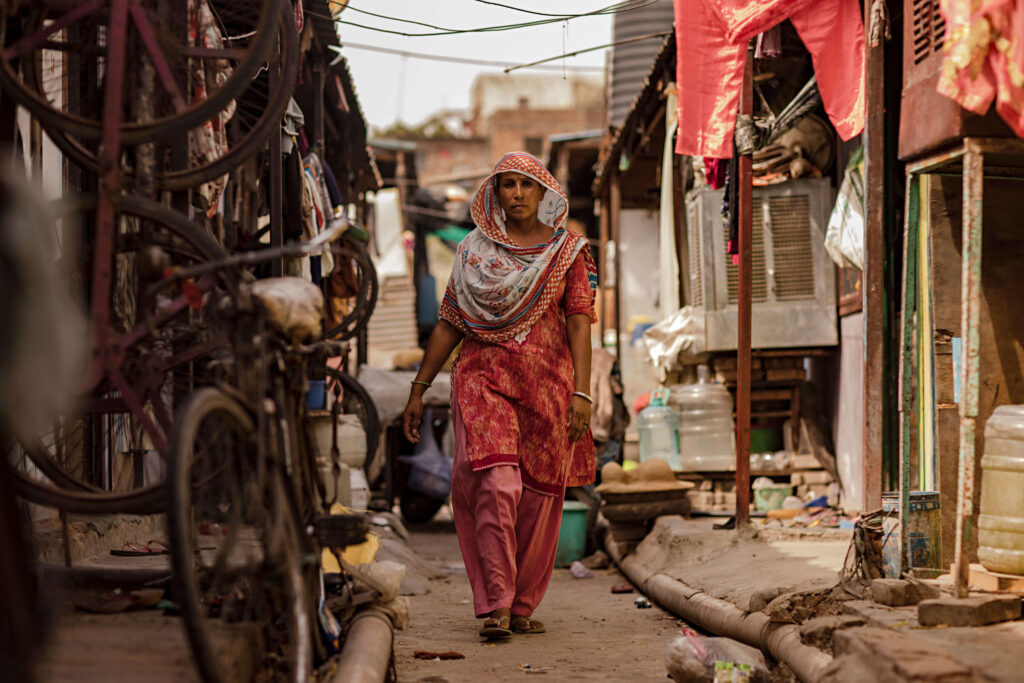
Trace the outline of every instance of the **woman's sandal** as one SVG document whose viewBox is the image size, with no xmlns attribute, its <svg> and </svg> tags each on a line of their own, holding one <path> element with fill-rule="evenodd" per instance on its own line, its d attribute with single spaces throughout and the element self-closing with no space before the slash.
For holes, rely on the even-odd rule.
<svg viewBox="0 0 1024 683">
<path fill-rule="evenodd" d="M 512 632 L 509 628 L 510 617 L 507 615 L 500 617 L 496 617 L 492 616 L 485 619 L 483 626 L 478 634 L 485 638 L 492 639 L 507 638 L 511 636 Z"/>
<path fill-rule="evenodd" d="M 518 634 L 538 634 L 547 632 L 542 622 L 522 615 L 513 615 L 511 622 L 511 630 Z"/>
</svg>

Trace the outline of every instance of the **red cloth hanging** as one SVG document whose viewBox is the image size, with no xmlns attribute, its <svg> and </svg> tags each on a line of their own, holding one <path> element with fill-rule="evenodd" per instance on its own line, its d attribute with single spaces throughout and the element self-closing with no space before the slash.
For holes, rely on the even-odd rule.
<svg viewBox="0 0 1024 683">
<path fill-rule="evenodd" d="M 859 134 L 864 124 L 864 29 L 858 0 L 674 0 L 677 59 L 677 91 L 679 95 L 679 125 L 676 144 L 677 154 L 718 158 L 730 158 L 747 41 L 786 18 L 790 20 L 811 55 L 824 107 L 841 138 L 847 140 Z"/>
</svg>

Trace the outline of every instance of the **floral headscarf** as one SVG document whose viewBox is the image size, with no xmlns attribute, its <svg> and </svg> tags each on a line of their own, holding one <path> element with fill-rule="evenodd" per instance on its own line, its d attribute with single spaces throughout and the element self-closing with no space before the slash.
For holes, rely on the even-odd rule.
<svg viewBox="0 0 1024 683">
<path fill-rule="evenodd" d="M 536 157 L 524 152 L 513 152 L 504 156 L 478 189 L 471 206 L 471 215 L 477 227 L 459 245 L 455 263 L 439 315 L 460 330 L 489 342 L 501 342 L 513 338 L 522 342 L 531 328 L 559 293 L 567 271 L 579 253 L 583 253 L 593 288 L 596 283 L 596 268 L 590 255 L 586 238 L 566 230 L 568 202 L 557 181 Z M 509 237 L 505 228 L 504 213 L 498 202 L 495 179 L 504 172 L 516 172 L 534 179 L 547 189 L 539 204 L 538 219 L 554 229 L 554 234 L 548 243 L 527 247 L 517 246 Z"/>
</svg>

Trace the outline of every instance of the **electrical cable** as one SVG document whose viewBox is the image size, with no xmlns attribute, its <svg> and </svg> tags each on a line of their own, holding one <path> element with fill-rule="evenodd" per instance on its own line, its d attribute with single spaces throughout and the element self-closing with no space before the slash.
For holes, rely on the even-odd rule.
<svg viewBox="0 0 1024 683">
<path fill-rule="evenodd" d="M 645 5 L 638 5 L 637 1 L 649 4 L 654 0 L 625 0 L 590 12 L 560 16 L 532 21 L 467 29 L 451 29 L 413 20 L 381 14 L 360 9 L 349 4 L 346 9 L 386 20 L 432 28 L 437 32 L 414 33 L 366 25 L 341 19 L 334 19 L 337 23 L 389 34 L 407 37 L 426 37 L 491 32 L 527 28 L 565 21 L 571 19 L 615 13 L 626 10 L 626 5 L 636 5 L 637 7 L 631 6 L 627 9 L 634 9 Z"/>
<path fill-rule="evenodd" d="M 509 62 L 468 58 L 407 51 L 359 43 L 344 41 L 342 46 L 327 46 L 332 50 L 342 55 L 345 48 L 370 51 L 403 57 L 453 63 L 495 67 L 502 68 L 518 66 L 515 62 Z M 604 66 L 578 66 L 566 66 L 566 70 L 575 71 L 604 72 Z M 550 65 L 539 65 L 532 68 L 561 71 L 563 67 Z"/>
<path fill-rule="evenodd" d="M 474 0 L 482 4 L 491 5 L 538 16 L 553 17 L 566 17 L 585 16 L 583 15 L 563 15 L 530 10 L 489 0 Z M 636 4 L 632 7 L 626 7 L 612 11 L 606 12 L 598 12 L 602 14 L 606 13 L 610 14 L 638 9 L 657 2 L 657 0 L 641 0 L 640 4 Z M 630 4 L 623 1 L 620 5 Z"/>
<path fill-rule="evenodd" d="M 504 73 L 509 73 L 516 70 L 534 67 L 543 63 L 574 56 L 589 52 L 660 37 L 662 38 L 672 34 L 669 32 L 660 32 L 639 36 L 610 43 L 565 53 L 523 64 L 503 69 Z"/>
</svg>

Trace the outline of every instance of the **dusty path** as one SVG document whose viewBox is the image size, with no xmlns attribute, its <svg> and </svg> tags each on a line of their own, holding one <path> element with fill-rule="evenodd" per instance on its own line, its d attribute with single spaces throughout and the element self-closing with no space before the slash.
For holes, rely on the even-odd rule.
<svg viewBox="0 0 1024 683">
<path fill-rule="evenodd" d="M 437 563 L 448 576 L 430 582 L 431 593 L 411 598 L 412 620 L 410 630 L 396 632 L 395 651 L 398 680 L 402 683 L 429 683 L 518 680 L 527 673 L 521 666 L 526 663 L 552 681 L 666 681 L 662 650 L 678 630 L 676 618 L 656 607 L 638 610 L 633 603 L 638 594 L 611 594 L 610 586 L 627 581 L 617 570 L 599 570 L 595 579 L 573 579 L 565 569 L 557 570 L 544 600 L 535 616 L 546 623 L 547 633 L 485 643 L 476 635 L 481 623 L 473 618 L 470 589 L 451 523 L 434 523 L 428 530 L 412 531 L 412 546 L 423 558 Z M 456 651 L 466 655 L 464 660 L 440 661 L 419 661 L 412 656 L 417 649 L 436 652 Z"/>
</svg>

